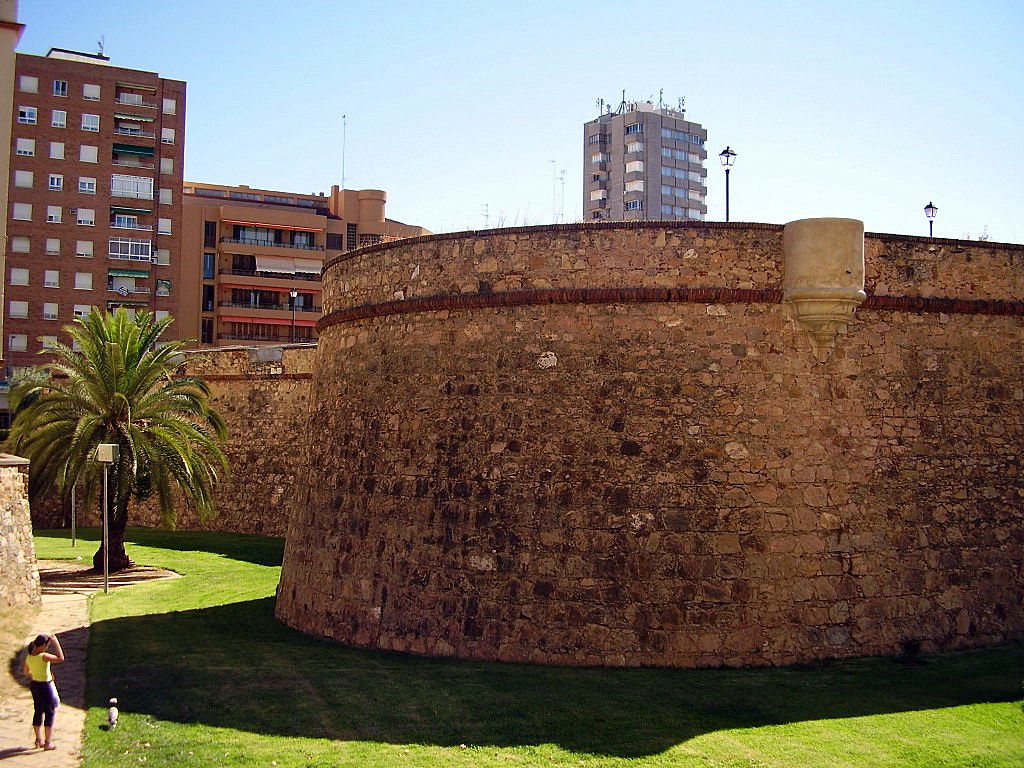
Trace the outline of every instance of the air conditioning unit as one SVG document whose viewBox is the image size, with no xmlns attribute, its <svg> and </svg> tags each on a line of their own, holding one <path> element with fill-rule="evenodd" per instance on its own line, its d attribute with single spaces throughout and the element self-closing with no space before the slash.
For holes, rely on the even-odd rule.
<svg viewBox="0 0 1024 768">
<path fill-rule="evenodd" d="M 70 207 L 69 212 L 72 215 L 76 215 L 78 211 L 78 209 L 76 208 L 71 208 Z"/>
</svg>

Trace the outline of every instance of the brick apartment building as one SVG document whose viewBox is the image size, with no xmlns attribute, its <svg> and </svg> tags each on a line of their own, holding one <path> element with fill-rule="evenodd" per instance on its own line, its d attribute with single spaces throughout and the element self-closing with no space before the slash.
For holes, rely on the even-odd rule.
<svg viewBox="0 0 1024 768">
<path fill-rule="evenodd" d="M 147 72 L 111 66 L 106 56 L 52 48 L 46 56 L 16 54 L 10 158 L 7 261 L 5 269 L 3 353 L 7 370 L 41 363 L 39 352 L 56 339 L 70 343 L 61 328 L 92 308 L 146 308 L 161 315 L 174 311 L 181 283 L 182 182 L 186 84 Z"/>
<path fill-rule="evenodd" d="M 699 124 L 686 120 L 683 111 L 655 105 L 650 102 L 628 102 L 624 100 L 616 112 L 609 111 L 584 125 L 583 158 L 584 220 L 666 220 L 703 219 L 706 213 L 706 130 Z"/>
<path fill-rule="evenodd" d="M 177 336 L 199 340 L 200 345 L 274 344 L 315 341 L 315 325 L 322 312 L 321 272 L 324 261 L 349 250 L 379 242 L 430 233 L 425 229 L 385 218 L 386 193 L 380 190 L 343 190 L 333 186 L 330 195 L 313 195 L 254 188 L 185 182 L 184 188 L 182 266 L 185 278 L 177 295 L 180 304 L 175 323 Z"/>
</svg>

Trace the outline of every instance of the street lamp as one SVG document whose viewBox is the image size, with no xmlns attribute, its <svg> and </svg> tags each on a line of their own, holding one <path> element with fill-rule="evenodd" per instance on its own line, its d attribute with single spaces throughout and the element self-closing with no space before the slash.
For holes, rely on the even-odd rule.
<svg viewBox="0 0 1024 768">
<path fill-rule="evenodd" d="M 103 499 L 102 522 L 102 538 L 104 581 L 104 594 L 109 593 L 109 526 L 108 505 L 109 501 L 108 478 L 108 470 L 110 465 L 118 461 L 119 457 L 119 444 L 104 443 L 97 446 L 96 453 L 97 460 L 103 464 Z"/>
<path fill-rule="evenodd" d="M 924 211 L 929 223 L 929 237 L 933 237 L 933 225 L 937 212 L 937 208 L 931 201 L 925 206 Z"/>
<path fill-rule="evenodd" d="M 722 164 L 725 169 L 726 189 L 726 212 L 725 221 L 729 222 L 730 218 L 729 211 L 729 179 L 730 169 L 735 161 L 736 154 L 728 145 L 719 155 Z"/>
<path fill-rule="evenodd" d="M 291 312 L 291 343 L 295 343 L 295 323 L 296 301 L 298 293 L 296 289 L 292 288 L 289 292 L 289 301 Z"/>
</svg>

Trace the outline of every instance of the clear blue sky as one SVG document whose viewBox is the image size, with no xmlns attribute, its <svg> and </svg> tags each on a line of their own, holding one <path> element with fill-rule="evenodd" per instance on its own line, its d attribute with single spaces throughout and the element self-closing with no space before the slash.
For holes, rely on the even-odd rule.
<svg viewBox="0 0 1024 768">
<path fill-rule="evenodd" d="M 685 95 L 688 116 L 708 129 L 709 220 L 724 217 L 724 180 L 716 155 L 728 143 L 739 153 L 730 184 L 732 220 L 781 223 L 814 215 L 863 218 L 869 231 L 927 234 L 923 208 L 930 199 L 937 205 L 936 235 L 976 238 L 986 230 L 991 240 L 1024 243 L 1024 3 L 1019 0 L 792 2 L 551 2 L 388 2 L 225 0 L 121 1 L 21 0 L 21 20 L 28 26 L 18 51 L 43 55 L 50 46 L 94 51 L 101 34 L 113 63 L 188 81 L 186 179 L 308 192 L 325 191 L 342 177 L 342 114 L 347 114 L 346 186 L 386 189 L 390 217 L 442 232 L 484 226 L 483 206 L 489 206 L 491 226 L 552 221 L 552 159 L 565 171 L 564 219 L 582 216 L 582 123 L 596 116 L 595 100 L 644 99 L 664 89 L 667 103 Z"/>
</svg>

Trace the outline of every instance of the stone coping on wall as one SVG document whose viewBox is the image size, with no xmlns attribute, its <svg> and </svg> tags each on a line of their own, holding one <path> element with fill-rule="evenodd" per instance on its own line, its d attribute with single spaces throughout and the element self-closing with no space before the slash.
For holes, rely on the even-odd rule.
<svg viewBox="0 0 1024 768">
<path fill-rule="evenodd" d="M 30 465 L 30 460 L 14 455 L 4 453 L 0 453 L 0 467 L 17 467 L 22 466 L 26 467 Z"/>
<path fill-rule="evenodd" d="M 625 229 L 716 229 L 782 231 L 785 225 L 756 222 L 678 221 L 656 221 L 644 220 L 627 222 L 583 222 L 474 230 L 425 235 L 374 244 L 343 253 L 324 262 L 323 271 L 338 263 L 354 257 L 420 243 L 484 237 L 499 235 L 538 233 L 569 233 L 574 232 Z M 885 233 L 865 232 L 865 239 L 874 239 L 884 242 L 900 242 L 925 244 L 989 247 L 1024 252 L 1024 244 L 996 242 Z"/>
</svg>

